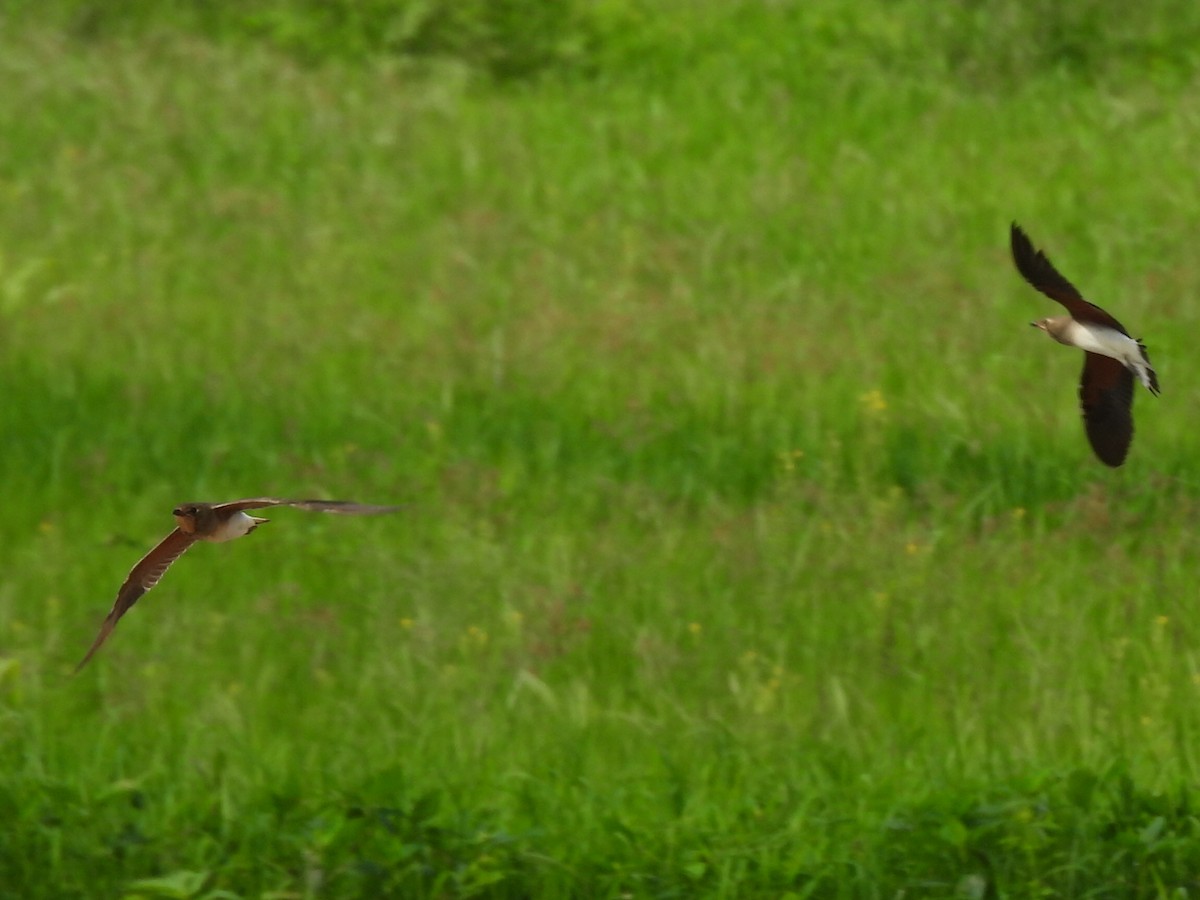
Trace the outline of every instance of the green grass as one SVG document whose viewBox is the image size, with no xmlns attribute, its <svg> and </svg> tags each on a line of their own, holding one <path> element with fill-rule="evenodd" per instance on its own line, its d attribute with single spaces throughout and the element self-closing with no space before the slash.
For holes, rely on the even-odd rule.
<svg viewBox="0 0 1200 900">
<path fill-rule="evenodd" d="M 1199 891 L 1200 658 L 1193 547 L 1200 498 L 1189 347 L 1200 325 L 1194 243 L 1200 113 L 1186 16 L 1172 43 L 1167 2 L 1121 41 L 1108 5 L 1049 29 L 993 5 L 934 14 L 925 4 L 825 4 L 610 6 L 625 27 L 583 67 L 497 85 L 458 64 L 418 71 L 393 58 L 298 60 L 270 44 L 198 36 L 167 21 L 85 37 L 35 16 L 0 30 L 0 479 L 0 897 L 1180 897 Z M 1146 338 L 1165 390 L 1159 401 L 1139 390 L 1136 440 L 1127 466 L 1112 472 L 1092 459 L 1075 411 L 1079 358 L 1026 326 L 1054 306 L 1023 284 L 1006 255 L 1008 222 L 1017 218 L 1080 288 Z M 168 528 L 174 503 L 262 494 L 406 503 L 397 517 L 346 520 L 283 509 L 247 541 L 192 550 L 132 612 L 81 676 L 70 678 L 128 568 Z M 1080 28 L 1095 39 L 1073 50 L 1060 43 Z"/>
</svg>

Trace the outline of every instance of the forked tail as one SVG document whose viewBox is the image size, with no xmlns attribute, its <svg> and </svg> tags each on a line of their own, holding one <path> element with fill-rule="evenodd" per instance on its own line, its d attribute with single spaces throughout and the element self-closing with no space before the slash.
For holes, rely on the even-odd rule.
<svg viewBox="0 0 1200 900">
<path fill-rule="evenodd" d="M 1158 396 L 1160 392 L 1157 376 L 1149 359 L 1147 349 L 1140 338 L 1136 342 L 1141 354 L 1141 362 L 1134 367 L 1135 373 L 1143 384 L 1153 395 Z"/>
</svg>

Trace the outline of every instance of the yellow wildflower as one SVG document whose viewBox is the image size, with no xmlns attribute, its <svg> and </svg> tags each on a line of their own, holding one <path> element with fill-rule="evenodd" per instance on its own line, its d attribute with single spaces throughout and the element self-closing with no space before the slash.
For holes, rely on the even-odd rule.
<svg viewBox="0 0 1200 900">
<path fill-rule="evenodd" d="M 862 394 L 859 399 L 865 411 L 871 414 L 878 415 L 884 413 L 887 409 L 887 403 L 882 393 L 879 389 L 872 389 Z"/>
</svg>

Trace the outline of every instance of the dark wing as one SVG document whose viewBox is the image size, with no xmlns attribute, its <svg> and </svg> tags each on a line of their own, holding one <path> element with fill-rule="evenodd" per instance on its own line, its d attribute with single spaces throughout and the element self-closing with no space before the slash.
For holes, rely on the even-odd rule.
<svg viewBox="0 0 1200 900">
<path fill-rule="evenodd" d="M 85 656 L 75 669 L 76 673 L 82 669 L 111 633 L 120 619 L 136 602 L 144 594 L 155 586 L 169 567 L 195 541 L 194 537 L 176 528 L 135 565 L 120 588 L 112 609 L 102 624 L 98 635 Z"/>
<path fill-rule="evenodd" d="M 270 498 L 253 498 L 227 502 L 213 506 L 216 510 L 232 512 L 280 506 L 294 507 L 307 510 L 341 514 L 370 515 L 387 513 L 399 510 L 399 506 L 385 506 L 360 504 L 349 501 L 335 500 L 318 500 L 306 499 L 302 500 Z"/>
<path fill-rule="evenodd" d="M 1132 407 L 1134 392 L 1134 376 L 1122 363 L 1110 357 L 1087 352 L 1080 385 L 1080 397 L 1086 433 L 1096 455 L 1107 465 L 1118 468 L 1124 462 L 1133 437 Z"/>
<path fill-rule="evenodd" d="M 1064 306 L 1076 320 L 1091 322 L 1113 328 L 1128 336 L 1128 332 L 1115 318 L 1099 307 L 1084 299 L 1078 290 L 1057 270 L 1043 252 L 1036 250 L 1023 230 L 1014 222 L 1011 226 L 1010 240 L 1013 259 L 1019 272 L 1031 286 Z"/>
</svg>

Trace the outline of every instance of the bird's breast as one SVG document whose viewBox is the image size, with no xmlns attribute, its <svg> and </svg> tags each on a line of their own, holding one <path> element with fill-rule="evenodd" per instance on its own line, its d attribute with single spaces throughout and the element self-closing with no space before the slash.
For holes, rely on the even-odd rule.
<svg viewBox="0 0 1200 900">
<path fill-rule="evenodd" d="M 1114 329 L 1097 324 L 1074 321 L 1067 343 L 1085 351 L 1099 354 L 1123 361 L 1139 356 L 1136 342 L 1131 338 Z"/>
<path fill-rule="evenodd" d="M 258 522 L 252 517 L 240 511 L 233 514 L 217 526 L 210 534 L 206 535 L 203 539 L 214 542 L 225 542 L 245 535 L 255 528 Z"/>
</svg>

